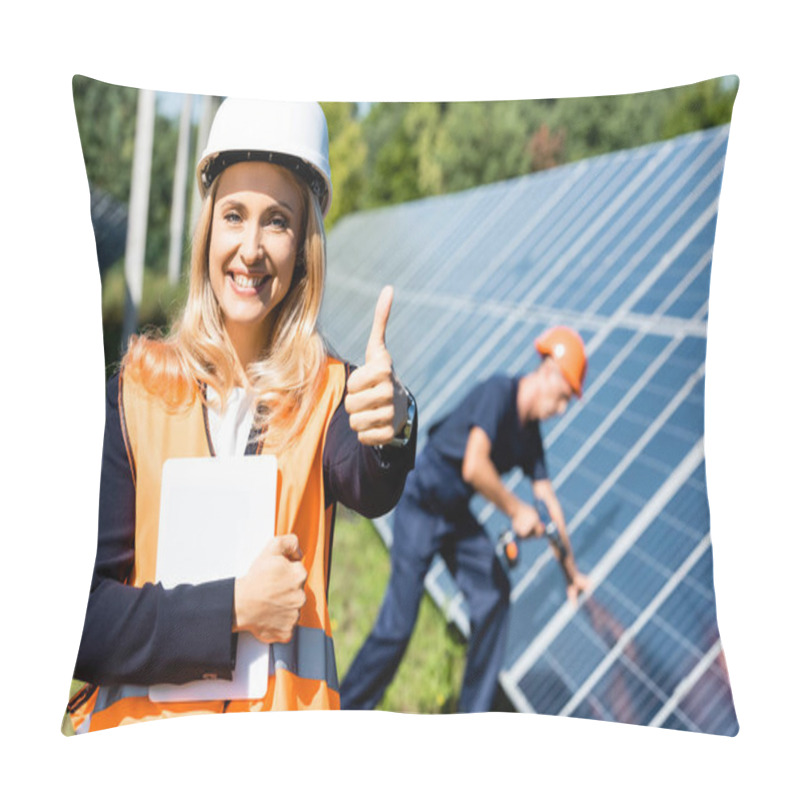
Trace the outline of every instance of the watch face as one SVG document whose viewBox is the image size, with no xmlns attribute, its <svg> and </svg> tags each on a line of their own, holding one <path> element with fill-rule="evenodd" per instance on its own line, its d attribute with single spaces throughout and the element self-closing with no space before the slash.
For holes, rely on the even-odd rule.
<svg viewBox="0 0 800 800">
<path fill-rule="evenodd" d="M 403 436 L 406 440 L 410 437 L 416 413 L 416 406 L 413 397 L 409 394 L 408 398 L 407 419 L 402 432 Z"/>
<path fill-rule="evenodd" d="M 411 395 L 405 389 L 408 401 L 407 416 L 405 424 L 390 443 L 390 445 L 397 447 L 405 446 L 409 441 L 413 427 L 416 411 L 415 401 Z"/>
</svg>

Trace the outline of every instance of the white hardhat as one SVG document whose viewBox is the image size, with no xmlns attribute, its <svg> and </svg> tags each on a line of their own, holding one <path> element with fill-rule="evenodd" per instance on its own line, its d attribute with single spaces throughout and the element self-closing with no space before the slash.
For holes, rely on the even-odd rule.
<svg viewBox="0 0 800 800">
<path fill-rule="evenodd" d="M 271 162 L 292 170 L 307 183 L 318 199 L 324 217 L 330 208 L 332 192 L 328 154 L 328 131 L 324 113 L 318 103 L 273 101 L 227 98 L 221 104 L 212 123 L 206 147 L 196 169 L 198 185 L 203 198 L 213 181 L 226 167 L 238 162 L 250 160 Z"/>
</svg>

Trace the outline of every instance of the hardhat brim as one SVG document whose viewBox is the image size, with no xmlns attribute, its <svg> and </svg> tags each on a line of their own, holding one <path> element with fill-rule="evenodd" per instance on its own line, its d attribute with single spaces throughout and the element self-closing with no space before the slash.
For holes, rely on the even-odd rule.
<svg viewBox="0 0 800 800">
<path fill-rule="evenodd" d="M 205 197 L 213 181 L 228 167 L 234 164 L 249 161 L 272 163 L 290 170 L 306 183 L 319 202 L 321 211 L 324 218 L 330 208 L 332 196 L 332 188 L 329 178 L 311 163 L 295 155 L 270 151 L 246 150 L 227 150 L 222 152 L 216 151 L 204 154 L 197 168 L 197 181 L 201 197 Z"/>
</svg>

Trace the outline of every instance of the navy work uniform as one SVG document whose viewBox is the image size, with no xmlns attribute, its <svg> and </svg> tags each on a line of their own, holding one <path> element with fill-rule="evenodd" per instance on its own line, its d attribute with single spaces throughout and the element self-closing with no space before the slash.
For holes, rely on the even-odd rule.
<svg viewBox="0 0 800 800">
<path fill-rule="evenodd" d="M 547 478 L 542 440 L 538 420 L 524 425 L 517 412 L 518 378 L 496 375 L 474 388 L 446 418 L 430 430 L 428 442 L 407 481 L 405 490 L 395 511 L 389 585 L 374 628 L 357 655 L 341 687 L 342 709 L 374 709 L 394 676 L 415 625 L 427 571 L 436 552 L 441 553 L 468 601 L 471 632 L 458 711 L 469 712 L 490 710 L 503 657 L 509 604 L 509 583 L 488 536 L 468 508 L 474 489 L 462 479 L 462 464 L 469 432 L 476 426 L 484 430 L 492 443 L 491 459 L 500 475 L 518 466 L 534 481 Z"/>
</svg>

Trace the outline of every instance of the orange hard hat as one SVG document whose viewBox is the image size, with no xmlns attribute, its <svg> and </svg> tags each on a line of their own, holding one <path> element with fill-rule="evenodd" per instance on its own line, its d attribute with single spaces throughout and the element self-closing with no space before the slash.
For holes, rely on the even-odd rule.
<svg viewBox="0 0 800 800">
<path fill-rule="evenodd" d="M 567 326 L 557 326 L 547 330 L 535 340 L 536 349 L 542 357 L 549 356 L 554 359 L 571 388 L 578 397 L 582 396 L 582 392 L 587 366 L 587 360 L 583 341 L 577 331 Z"/>
</svg>

